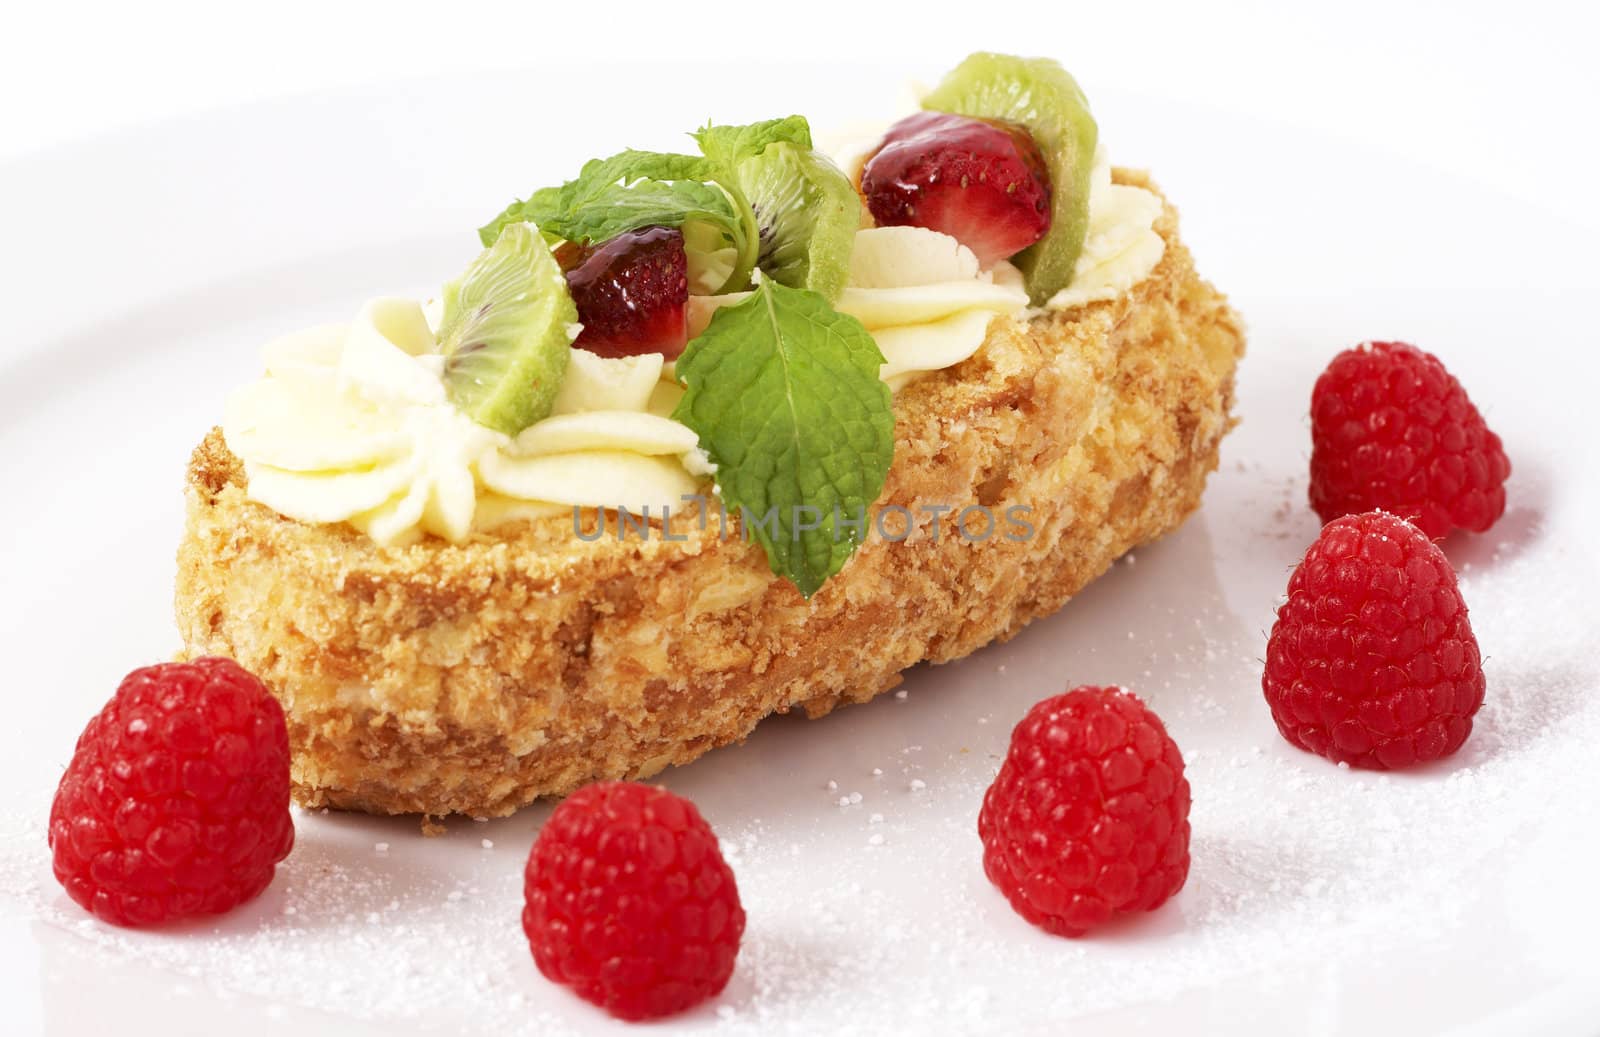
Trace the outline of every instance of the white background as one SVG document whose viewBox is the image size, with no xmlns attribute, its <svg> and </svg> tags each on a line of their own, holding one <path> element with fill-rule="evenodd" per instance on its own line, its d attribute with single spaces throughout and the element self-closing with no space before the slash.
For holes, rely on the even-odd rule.
<svg viewBox="0 0 1600 1037">
<path fill-rule="evenodd" d="M 208 2 L 28 3 L 6 14 L 0 76 L 0 159 L 99 132 L 270 97 L 411 78 L 511 69 L 555 61 L 577 63 L 570 97 L 528 99 L 530 114 L 543 105 L 583 106 L 583 78 L 640 56 L 698 62 L 733 58 L 769 61 L 775 77 L 813 75 L 817 59 L 848 58 L 942 66 L 977 48 L 1058 56 L 1087 86 L 1175 98 L 1334 134 L 1381 159 L 1389 151 L 1496 187 L 1600 226 L 1595 109 L 1600 97 L 1600 62 L 1595 61 L 1596 5 L 1586 2 L 1225 2 L 961 3 L 903 0 L 891 4 L 814 2 L 667 3 L 432 2 L 281 0 L 259 5 Z"/>
</svg>

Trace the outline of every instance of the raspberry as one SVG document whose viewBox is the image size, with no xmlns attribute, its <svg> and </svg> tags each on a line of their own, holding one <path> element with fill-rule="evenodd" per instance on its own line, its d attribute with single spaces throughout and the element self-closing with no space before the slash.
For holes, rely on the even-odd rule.
<svg viewBox="0 0 1600 1037">
<path fill-rule="evenodd" d="M 1333 760 L 1376 769 L 1400 768 L 1449 756 L 1463 745 L 1485 692 L 1479 650 L 1453 570 L 1441 549 L 1416 527 L 1394 515 L 1373 512 L 1337 519 L 1326 526 L 1291 577 L 1268 642 L 1263 689 L 1277 727 L 1290 743 Z"/>
<path fill-rule="evenodd" d="M 1339 353 L 1317 381 L 1311 403 L 1313 449 L 1310 465 L 1310 503 L 1325 523 L 1346 514 L 1382 509 L 1409 519 L 1435 540 L 1444 538 L 1454 527 L 1483 533 L 1503 515 L 1510 465 L 1498 436 L 1490 430 L 1460 385 L 1436 357 L 1405 343 L 1373 342 Z"/>
<path fill-rule="evenodd" d="M 84 728 L 54 798 L 48 827 L 54 873 L 72 899 L 107 923 L 142 926 L 228 910 L 262 893 L 293 844 L 294 833 L 289 810 L 289 750 L 283 710 L 261 682 L 229 659 L 205 658 L 193 662 L 157 665 L 130 672 L 102 711 Z"/>
<path fill-rule="evenodd" d="M 656 1018 L 681 1012 L 721 992 L 731 976 L 746 921 L 733 874 L 723 858 L 715 835 L 692 803 L 663 789 L 622 781 L 585 786 L 560 804 L 545 823 L 532 848 L 525 871 L 523 924 L 537 968 L 549 979 L 572 988 L 578 995 L 626 1021 Z"/>
<path fill-rule="evenodd" d="M 1080 687 L 1037 703 L 1014 729 L 1006 760 L 986 794 L 977 827 L 984 846 L 984 871 L 1022 917 L 1054 934 L 1077 937 L 1117 915 L 1153 910 L 1181 889 L 1189 870 L 1190 792 L 1179 750 L 1156 715 L 1131 693 L 1110 687 Z"/>
</svg>

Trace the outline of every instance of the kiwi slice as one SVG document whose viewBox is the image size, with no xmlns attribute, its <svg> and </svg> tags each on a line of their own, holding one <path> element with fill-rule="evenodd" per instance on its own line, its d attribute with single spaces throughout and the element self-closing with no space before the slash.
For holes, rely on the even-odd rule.
<svg viewBox="0 0 1600 1037">
<path fill-rule="evenodd" d="M 1028 129 L 1049 167 L 1052 183 L 1052 223 L 1047 235 L 1011 260 L 1022 270 L 1031 302 L 1040 306 L 1070 282 L 1087 233 L 1090 180 L 1098 133 L 1085 96 L 1074 79 L 1057 61 L 979 52 L 971 55 L 945 77 L 923 100 L 923 108 L 975 117 L 1002 119 L 1020 123 Z"/>
<path fill-rule="evenodd" d="M 438 336 L 444 360 L 444 381 L 451 401 L 473 421 L 512 436 L 550 413 L 568 363 L 572 341 L 570 330 L 579 320 L 563 274 L 543 237 L 530 223 L 507 224 L 493 245 L 482 252 L 461 277 L 445 286 L 443 315 Z"/>
<path fill-rule="evenodd" d="M 818 152 L 782 142 L 767 145 L 759 154 L 742 159 L 734 170 L 737 186 L 753 208 L 761 236 L 757 264 L 763 273 L 785 286 L 813 290 L 832 300 L 841 292 L 848 277 L 850 254 L 860 222 L 861 200 L 847 177 L 831 160 Z"/>
</svg>

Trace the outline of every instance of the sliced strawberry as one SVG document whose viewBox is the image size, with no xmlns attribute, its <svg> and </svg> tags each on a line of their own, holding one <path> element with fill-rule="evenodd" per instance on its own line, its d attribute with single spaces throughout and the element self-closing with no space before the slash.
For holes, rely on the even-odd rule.
<svg viewBox="0 0 1600 1037">
<path fill-rule="evenodd" d="M 915 225 L 949 234 L 973 250 L 983 267 L 1014 255 L 1042 238 L 1051 226 L 1051 184 L 1045 162 L 1027 129 L 1015 123 L 923 111 L 891 126 L 881 147 L 864 166 L 860 185 L 873 218 L 880 225 Z"/>
<path fill-rule="evenodd" d="M 674 228 L 650 227 L 622 234 L 596 246 L 562 245 L 555 253 L 565 272 L 583 329 L 573 346 L 608 358 L 658 353 L 673 361 L 687 344 L 688 261 L 681 231 Z"/>
</svg>

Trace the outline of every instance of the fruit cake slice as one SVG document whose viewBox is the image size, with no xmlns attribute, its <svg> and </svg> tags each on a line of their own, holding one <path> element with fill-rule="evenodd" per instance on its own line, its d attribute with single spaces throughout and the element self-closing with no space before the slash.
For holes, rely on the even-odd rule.
<svg viewBox="0 0 1600 1037">
<path fill-rule="evenodd" d="M 747 735 L 762 717 L 799 706 L 815 717 L 890 689 L 913 664 L 957 659 L 1055 610 L 1126 551 L 1174 529 L 1196 506 L 1227 428 L 1243 333 L 1224 299 L 1196 274 L 1172 209 L 1141 174 L 1111 169 L 1079 88 L 1055 62 L 975 54 L 845 173 L 814 148 L 803 117 L 698 130 L 696 155 L 624 151 L 515 203 L 480 232 L 486 249 L 428 316 L 416 302 L 374 299 L 351 325 L 296 335 L 268 346 L 263 378 L 239 391 L 191 461 L 177 585 L 178 622 L 189 655 L 230 655 L 258 674 L 285 705 L 301 802 L 378 812 L 495 815 L 597 779 L 647 776 Z"/>
<path fill-rule="evenodd" d="M 880 502 L 908 508 L 918 521 L 914 536 L 896 542 L 875 531 L 844 568 L 809 600 L 771 572 L 761 548 L 686 515 L 672 520 L 683 541 L 574 537 L 570 514 L 539 519 L 454 545 L 435 539 L 384 549 L 354 528 L 294 522 L 247 498 L 243 469 L 215 430 L 195 452 L 188 475 L 186 532 L 179 554 L 178 617 L 189 653 L 232 656 L 266 680 L 286 706 L 300 802 L 385 813 L 498 815 L 600 778 L 645 777 L 747 736 L 761 718 L 801 705 L 812 717 L 891 689 L 919 661 L 952 661 L 1053 612 L 1128 550 L 1175 529 L 1196 506 L 1230 420 L 1234 370 L 1244 345 L 1240 323 L 1221 295 L 1198 277 L 1169 206 L 1156 225 L 1167 246 L 1156 271 L 1125 295 L 1064 315 L 995 320 L 979 353 L 907 387 L 895 400 L 895 460 Z M 1036 534 L 1025 540 L 932 535 L 926 504 L 997 511 L 1028 505 Z M 1119 182 L 1144 185 L 1141 175 L 1121 172 Z"/>
</svg>

